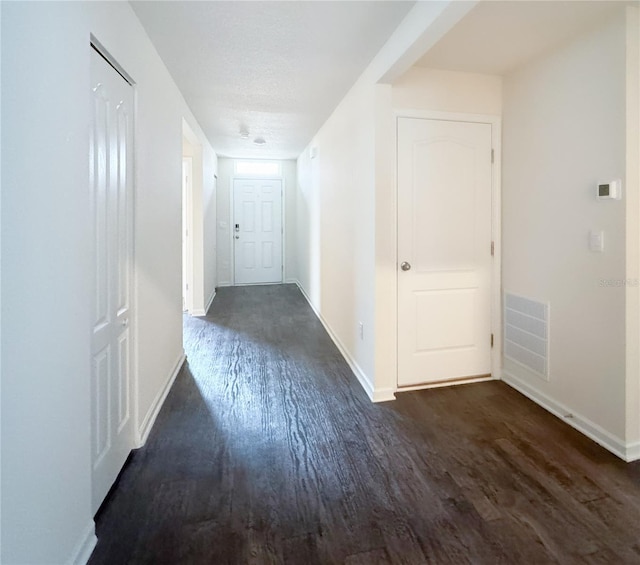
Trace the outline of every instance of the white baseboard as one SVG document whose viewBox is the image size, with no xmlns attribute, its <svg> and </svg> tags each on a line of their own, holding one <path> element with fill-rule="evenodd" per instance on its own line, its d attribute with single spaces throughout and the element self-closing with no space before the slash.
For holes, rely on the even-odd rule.
<svg viewBox="0 0 640 565">
<path fill-rule="evenodd" d="M 90 522 L 87 526 L 82 536 L 74 549 L 71 558 L 67 561 L 68 565 L 86 565 L 97 543 L 97 538 L 95 534 L 95 524 L 93 520 L 90 520 Z"/>
<path fill-rule="evenodd" d="M 214 291 L 208 300 L 208 301 L 204 309 L 193 309 L 190 313 L 191 316 L 197 317 L 201 317 L 206 316 L 216 294 L 215 289 Z"/>
<path fill-rule="evenodd" d="M 164 386 L 158 393 L 144 419 L 142 424 L 138 430 L 137 447 L 141 447 L 146 443 L 148 436 L 170 390 L 186 359 L 186 356 L 183 350 L 177 361 Z"/>
<path fill-rule="evenodd" d="M 206 315 L 211 307 L 211 306 L 216 295 L 216 292 L 215 287 L 208 301 L 207 302 L 205 309 L 205 315 Z"/>
<path fill-rule="evenodd" d="M 312 303 L 309 297 L 298 280 L 293 281 L 298 287 L 315 314 L 340 352 L 372 402 L 381 402 L 395 400 L 394 390 L 390 389 L 384 389 L 376 390 L 367 376 L 350 354 L 341 341 L 324 318 Z"/>
<path fill-rule="evenodd" d="M 387 388 L 385 389 L 374 389 L 371 395 L 368 393 L 373 403 L 392 401 L 396 399 L 395 393 L 398 392 L 393 388 Z"/>
<path fill-rule="evenodd" d="M 502 371 L 502 380 L 539 405 L 623 460 L 628 462 L 640 458 L 640 443 L 628 445 L 621 439 L 606 431 L 600 426 L 566 406 L 550 398 L 515 376 L 507 370 Z"/>
<path fill-rule="evenodd" d="M 627 444 L 626 451 L 626 455 L 625 460 L 628 462 L 636 461 L 640 460 L 640 442 L 636 442 L 631 444 Z"/>
<path fill-rule="evenodd" d="M 300 285 L 297 279 L 285 279 L 285 284 L 296 284 L 300 289 Z"/>
<path fill-rule="evenodd" d="M 217 287 L 229 287 L 234 285 L 229 281 L 225 281 L 223 282 L 219 282 L 217 283 Z"/>
</svg>

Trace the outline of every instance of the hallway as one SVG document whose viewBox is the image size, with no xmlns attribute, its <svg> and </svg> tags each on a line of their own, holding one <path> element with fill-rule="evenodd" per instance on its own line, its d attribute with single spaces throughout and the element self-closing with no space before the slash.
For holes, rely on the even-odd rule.
<svg viewBox="0 0 640 565">
<path fill-rule="evenodd" d="M 394 403 L 372 404 L 295 285 L 220 288 L 207 318 L 185 318 L 185 347 L 189 361 L 177 378 L 144 448 L 135 452 L 97 521 L 98 544 L 90 561 L 92 565 L 148 564 L 345 563 L 350 565 L 384 563 L 637 563 L 640 558 L 640 463 L 626 464 L 502 383 L 494 382 L 400 394 Z"/>
</svg>

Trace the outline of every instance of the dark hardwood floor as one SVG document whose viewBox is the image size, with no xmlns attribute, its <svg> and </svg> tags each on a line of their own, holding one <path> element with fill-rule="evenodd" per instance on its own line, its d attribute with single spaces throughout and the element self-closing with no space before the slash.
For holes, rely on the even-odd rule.
<svg viewBox="0 0 640 565">
<path fill-rule="evenodd" d="M 295 286 L 220 288 L 208 317 L 185 320 L 185 346 L 189 360 L 175 382 L 145 447 L 135 452 L 97 520 L 98 543 L 90 564 L 260 564 L 264 563 L 373 565 L 378 564 L 447 564 L 640 563 L 640 464 L 626 464 L 499 381 L 400 394 L 395 402 L 373 405 Z"/>
</svg>

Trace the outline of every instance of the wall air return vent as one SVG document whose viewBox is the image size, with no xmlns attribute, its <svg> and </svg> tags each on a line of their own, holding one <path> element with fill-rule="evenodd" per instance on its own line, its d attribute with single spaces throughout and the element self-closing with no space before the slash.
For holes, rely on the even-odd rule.
<svg viewBox="0 0 640 565">
<path fill-rule="evenodd" d="M 504 307 L 504 352 L 505 358 L 524 366 L 544 379 L 549 381 L 549 305 L 512 294 L 506 293 Z"/>
</svg>

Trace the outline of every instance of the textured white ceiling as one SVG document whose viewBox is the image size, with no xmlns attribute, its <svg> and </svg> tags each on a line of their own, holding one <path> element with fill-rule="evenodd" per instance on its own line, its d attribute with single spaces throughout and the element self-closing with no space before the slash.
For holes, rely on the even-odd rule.
<svg viewBox="0 0 640 565">
<path fill-rule="evenodd" d="M 385 1 L 266 1 L 256 2 L 234 1 L 135 1 L 132 6 L 218 155 L 233 157 L 296 158 L 410 9 L 415 2 Z M 252 142 L 257 137 L 265 138 L 266 144 L 259 146 Z M 240 132 L 245 127 L 249 134 L 249 139 L 241 139 Z"/>
<path fill-rule="evenodd" d="M 519 66 L 551 50 L 591 26 L 595 26 L 607 13 L 628 3 L 611 0 L 599 1 L 489 1 L 480 3 L 457 25 L 435 45 L 417 62 L 417 66 L 460 71 L 501 75 L 508 74 Z"/>
</svg>

